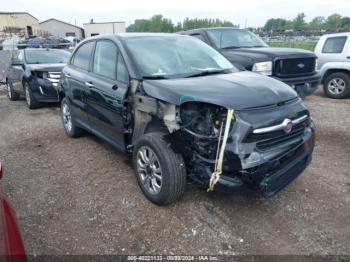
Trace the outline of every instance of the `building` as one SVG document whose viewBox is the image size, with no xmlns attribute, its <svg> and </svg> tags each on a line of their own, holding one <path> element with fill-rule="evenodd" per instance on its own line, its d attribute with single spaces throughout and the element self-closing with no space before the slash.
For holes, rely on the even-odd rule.
<svg viewBox="0 0 350 262">
<path fill-rule="evenodd" d="M 39 23 L 37 18 L 26 12 L 0 12 L 0 36 L 24 36 L 43 35 L 39 27 Z"/>
<path fill-rule="evenodd" d="M 84 29 L 80 27 L 52 18 L 50 19 L 49 19 L 39 23 L 40 27 L 41 30 L 44 31 L 53 36 L 62 37 L 66 37 L 71 36 L 76 37 L 81 39 L 84 38 Z"/>
<path fill-rule="evenodd" d="M 125 27 L 125 22 L 112 22 L 94 23 L 92 19 L 90 23 L 86 23 L 84 24 L 85 36 L 88 37 L 94 36 L 102 34 L 111 34 L 124 33 L 125 31 L 126 25 Z"/>
</svg>

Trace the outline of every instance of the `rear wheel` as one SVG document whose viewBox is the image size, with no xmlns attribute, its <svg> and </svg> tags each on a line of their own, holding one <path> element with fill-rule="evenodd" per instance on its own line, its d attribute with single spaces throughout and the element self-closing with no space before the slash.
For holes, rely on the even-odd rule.
<svg viewBox="0 0 350 262">
<path fill-rule="evenodd" d="M 143 136 L 135 145 L 133 155 L 133 163 L 139 186 L 146 197 L 152 202 L 158 205 L 167 205 L 177 200 L 184 194 L 186 186 L 186 170 L 184 161 L 181 155 L 175 152 L 171 149 L 170 144 L 165 141 L 163 133 L 150 133 Z"/>
<path fill-rule="evenodd" d="M 337 99 L 341 99 L 346 98 L 350 96 L 350 77 L 347 73 L 337 72 L 339 73 L 334 73 L 328 76 L 325 81 L 324 84 L 324 91 L 327 96 L 331 98 Z"/>
<path fill-rule="evenodd" d="M 14 91 L 13 88 L 12 83 L 8 80 L 6 80 L 6 83 L 7 95 L 9 99 L 9 100 L 14 101 L 19 99 L 19 94 Z"/>
<path fill-rule="evenodd" d="M 24 92 L 25 92 L 26 103 L 29 109 L 34 109 L 39 107 L 39 104 L 34 97 L 28 83 L 25 80 L 23 83 Z"/>
</svg>

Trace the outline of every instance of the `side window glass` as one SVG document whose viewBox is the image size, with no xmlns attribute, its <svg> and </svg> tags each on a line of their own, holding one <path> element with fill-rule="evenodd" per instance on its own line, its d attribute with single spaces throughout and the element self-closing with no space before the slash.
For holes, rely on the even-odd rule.
<svg viewBox="0 0 350 262">
<path fill-rule="evenodd" d="M 79 48 L 76 52 L 73 59 L 72 64 L 80 68 L 85 70 L 89 70 L 89 68 L 90 60 L 94 45 L 94 42 L 89 42 L 79 47 Z"/>
<path fill-rule="evenodd" d="M 110 41 L 98 41 L 96 45 L 95 53 L 94 58 L 93 72 L 102 76 L 109 78 L 113 80 L 116 80 L 116 71 L 117 73 L 116 67 L 118 52 L 117 47 Z"/>
<path fill-rule="evenodd" d="M 327 39 L 323 47 L 322 52 L 323 53 L 338 53 L 338 54 L 343 52 L 343 49 L 346 42 L 347 38 L 346 36 L 341 36 L 339 37 L 331 37 Z"/>
<path fill-rule="evenodd" d="M 24 59 L 23 55 L 23 51 L 19 51 L 17 59 L 19 60 L 17 61 L 23 62 L 24 61 L 23 57 Z"/>
<path fill-rule="evenodd" d="M 207 32 L 211 40 L 217 48 L 221 48 L 221 42 L 222 32 L 219 30 L 210 30 Z"/>
<path fill-rule="evenodd" d="M 121 82 L 127 83 L 129 80 L 128 72 L 126 68 L 126 66 L 122 57 L 120 53 L 119 53 L 118 57 L 117 72 L 117 80 Z"/>
</svg>

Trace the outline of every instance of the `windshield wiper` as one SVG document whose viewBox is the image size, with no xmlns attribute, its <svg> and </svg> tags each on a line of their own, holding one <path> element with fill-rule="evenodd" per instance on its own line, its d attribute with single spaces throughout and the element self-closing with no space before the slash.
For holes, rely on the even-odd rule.
<svg viewBox="0 0 350 262">
<path fill-rule="evenodd" d="M 154 80 L 161 79 L 169 79 L 169 78 L 163 75 L 146 75 L 148 76 L 144 76 L 141 78 L 146 79 Z"/>
<path fill-rule="evenodd" d="M 227 69 L 221 69 L 217 70 L 204 70 L 197 73 L 192 74 L 185 76 L 185 78 L 196 77 L 205 76 L 209 75 L 218 74 L 227 73 Z"/>
</svg>

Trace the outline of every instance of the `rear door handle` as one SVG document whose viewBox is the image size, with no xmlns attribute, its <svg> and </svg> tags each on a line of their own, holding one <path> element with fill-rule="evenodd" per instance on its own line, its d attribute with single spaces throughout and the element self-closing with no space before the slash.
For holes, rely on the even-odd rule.
<svg viewBox="0 0 350 262">
<path fill-rule="evenodd" d="M 67 73 L 65 75 L 66 78 L 71 78 L 71 75 Z"/>
<path fill-rule="evenodd" d="M 350 59 L 350 56 L 347 56 L 347 59 Z"/>
<path fill-rule="evenodd" d="M 85 82 L 85 85 L 90 88 L 93 88 L 94 86 L 95 85 L 90 82 Z"/>
</svg>

